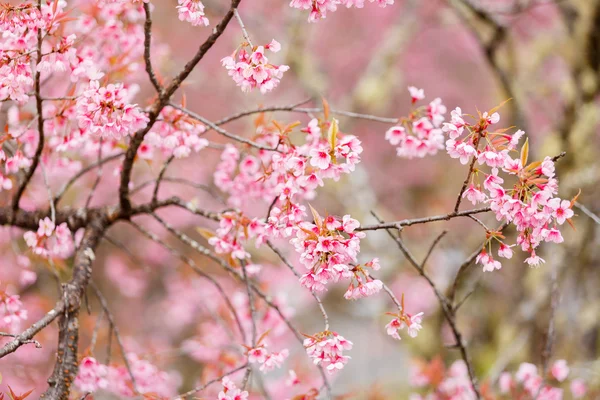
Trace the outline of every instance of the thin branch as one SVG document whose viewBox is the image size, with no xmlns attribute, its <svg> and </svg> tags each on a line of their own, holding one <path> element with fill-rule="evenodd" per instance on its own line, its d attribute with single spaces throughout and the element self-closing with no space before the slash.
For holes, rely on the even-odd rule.
<svg viewBox="0 0 600 400">
<path fill-rule="evenodd" d="M 124 151 L 116 154 L 109 156 L 86 167 L 81 170 L 70 179 L 58 192 L 55 196 L 53 201 L 57 204 L 61 200 L 67 190 L 80 178 L 85 174 L 90 171 L 106 163 L 114 160 L 124 155 L 125 155 Z"/>
<path fill-rule="evenodd" d="M 455 319 L 455 313 L 448 299 L 440 292 L 435 284 L 410 252 L 399 236 L 394 235 L 390 229 L 386 229 L 387 233 L 396 243 L 401 251 L 417 271 L 427 282 L 434 292 L 439 302 L 445 319 L 450 327 L 456 342 L 456 346 L 460 350 L 461 356 L 467 367 L 472 388 L 478 400 L 481 399 L 481 395 L 470 357 L 465 344 L 463 340 L 462 335 L 458 329 Z M 376 214 L 372 212 L 373 216 L 378 220 L 382 222 Z"/>
<path fill-rule="evenodd" d="M 160 84 L 158 81 L 152 66 L 151 59 L 151 49 L 152 27 L 152 20 L 151 16 L 150 3 L 145 2 L 143 5 L 145 13 L 144 36 L 144 56 L 145 68 L 151 82 L 154 87 L 159 94 L 160 95 L 162 91 Z"/>
<path fill-rule="evenodd" d="M 36 348 L 42 348 L 41 343 L 40 345 L 39 341 L 32 339 L 28 339 L 30 340 L 25 340 L 24 339 L 23 344 L 34 344 Z M 6 333 L 4 332 L 0 332 L 0 337 L 8 337 L 17 338 L 18 335 L 14 334 Z"/>
<path fill-rule="evenodd" d="M 204 390 L 209 386 L 217 382 L 219 382 L 224 378 L 244 369 L 250 364 L 247 363 L 241 366 L 240 366 L 235 369 L 228 372 L 219 377 L 209 381 L 205 384 L 201 386 L 195 388 L 178 396 L 173 398 L 172 400 L 181 400 Z"/>
<path fill-rule="evenodd" d="M 298 107 L 307 103 L 313 99 L 309 98 L 287 106 L 280 106 L 262 107 L 255 109 L 243 111 L 223 118 L 219 120 L 214 122 L 214 124 L 219 126 L 247 116 L 260 113 L 280 111 L 292 111 Z"/>
<path fill-rule="evenodd" d="M 101 160 L 102 160 L 102 149 L 103 141 L 101 137 L 99 141 L 98 156 L 98 160 L 97 162 L 98 166 L 96 179 L 91 189 L 85 204 L 85 208 L 87 209 L 91 203 L 92 199 L 99 184 L 101 180 L 103 172 Z"/>
<path fill-rule="evenodd" d="M 475 260 L 477 256 L 481 253 L 482 248 L 484 247 L 488 240 L 486 238 L 482 244 L 478 246 L 464 262 L 460 266 L 454 279 L 448 295 L 448 298 L 451 303 L 453 303 L 459 286 L 463 279 L 467 271 L 472 264 Z M 497 232 L 500 232 L 506 228 L 510 223 L 505 222 L 496 229 Z"/>
<path fill-rule="evenodd" d="M 489 207 L 480 208 L 456 212 L 456 211 L 447 214 L 428 217 L 413 219 L 409 219 L 372 225 L 368 225 L 362 226 L 356 229 L 358 231 L 364 231 L 386 229 L 398 229 L 402 227 L 418 224 L 422 224 L 437 221 L 446 221 L 458 217 L 467 217 L 471 215 L 488 212 L 492 209 Z"/>
<path fill-rule="evenodd" d="M 175 157 L 172 154 L 166 161 L 161 169 L 157 179 L 156 182 L 154 189 L 151 203 L 152 202 L 153 204 L 157 202 L 158 194 L 161 181 L 162 181 L 168 167 Z"/>
<path fill-rule="evenodd" d="M 252 147 L 263 150 L 274 151 L 278 151 L 277 149 L 262 145 L 253 141 L 229 132 L 219 127 L 219 126 L 205 118 L 195 113 L 180 106 L 170 103 L 170 106 L 179 110 L 185 113 L 191 117 L 200 121 L 214 130 L 218 133 L 226 137 L 241 143 L 246 144 Z"/>
<path fill-rule="evenodd" d="M 195 67 L 204 57 L 223 33 L 233 17 L 234 11 L 242 0 L 232 0 L 229 10 L 222 19 L 220 23 L 216 25 L 213 31 L 200 47 L 192 59 L 187 63 L 183 69 L 159 95 L 158 99 L 153 105 L 149 113 L 149 121 L 145 128 L 140 130 L 132 137 L 123 162 L 122 166 L 119 190 L 119 202 L 121 213 L 125 218 L 130 217 L 132 207 L 129 197 L 129 185 L 133 168 L 134 161 L 138 150 L 143 141 L 146 134 L 150 131 L 157 120 L 163 108 L 168 104 L 171 97 L 178 89 L 186 78 L 188 77 Z"/>
<path fill-rule="evenodd" d="M 19 207 L 20 200 L 27 186 L 34 174 L 40 161 L 44 146 L 45 140 L 43 114 L 43 101 L 41 95 L 41 86 L 40 82 L 41 72 L 36 69 L 34 86 L 35 88 L 35 97 L 39 138 L 37 148 L 33 158 L 32 163 L 26 174 L 24 179 L 19 186 L 13 199 L 12 205 L 13 213 L 16 213 L 16 211 Z M 43 40 L 41 27 L 37 32 L 37 53 L 36 66 L 40 64 L 42 57 L 42 42 Z M 38 10 L 41 14 L 41 0 L 38 0 L 37 5 Z"/>
<path fill-rule="evenodd" d="M 127 354 L 120 335 L 119 329 L 115 322 L 114 317 L 110 311 L 108 304 L 106 299 L 98 288 L 92 280 L 89 285 L 93 290 L 107 316 L 113 331 L 119 348 L 123 357 L 124 363 L 130 377 L 135 394 L 136 393 L 140 393 L 138 389 L 137 384 L 128 359 Z"/>
<path fill-rule="evenodd" d="M 445 230 L 440 233 L 432 243 L 430 246 L 428 251 L 426 255 L 421 263 L 421 269 L 425 269 L 426 264 L 433 251 L 437 245 L 441 240 L 448 232 L 448 230 Z"/>
<path fill-rule="evenodd" d="M 256 346 L 257 335 L 256 316 L 256 312 L 253 298 L 249 283 L 249 278 L 247 272 L 246 264 L 245 260 L 240 260 L 242 271 L 244 281 L 246 289 L 249 305 L 250 315 L 252 327 L 251 345 L 254 349 Z M 245 390 L 247 384 L 252 370 L 250 365 L 248 365 L 243 379 L 242 388 Z"/>
<path fill-rule="evenodd" d="M 189 266 L 192 270 L 212 283 L 219 292 L 233 316 L 237 326 L 244 341 L 246 340 L 246 334 L 236 310 L 221 284 L 215 279 L 200 268 L 197 265 L 194 260 L 181 253 L 156 236 L 156 235 L 137 224 L 132 221 L 128 222 L 141 233 L 149 239 L 157 243 L 163 247 L 175 257 L 180 259 L 184 263 Z"/>
<path fill-rule="evenodd" d="M 596 214 L 594 213 L 588 208 L 584 205 L 578 202 L 575 202 L 574 205 L 597 224 L 600 225 L 600 217 Z"/>
<path fill-rule="evenodd" d="M 280 259 L 292 272 L 299 279 L 301 276 L 278 248 L 273 245 L 271 241 L 267 240 L 266 243 L 267 245 Z M 320 298 L 313 289 L 311 293 L 318 305 L 322 315 L 323 315 L 325 326 L 325 331 L 329 331 L 329 319 L 328 315 Z"/>
<path fill-rule="evenodd" d="M 249 45 L 253 48 L 254 46 L 251 40 L 243 22 L 237 9 L 234 10 L 234 15 L 242 31 L 244 38 Z"/>
<path fill-rule="evenodd" d="M 474 169 L 475 163 L 478 157 L 474 156 L 473 156 L 469 167 L 469 171 L 465 180 L 458 195 L 454 209 L 455 214 L 459 210 L 463 195 L 471 179 Z M 476 140 L 477 143 L 474 143 L 474 146 L 476 150 L 477 150 L 479 139 L 478 141 L 479 135 Z"/>
<path fill-rule="evenodd" d="M 50 310 L 44 317 L 35 323 L 29 328 L 18 335 L 13 336 L 15 339 L 7 343 L 0 349 L 0 359 L 9 354 L 15 351 L 24 344 L 30 343 L 33 337 L 57 318 L 61 314 L 64 309 L 64 303 L 61 301 L 57 303 L 54 309 Z"/>
</svg>

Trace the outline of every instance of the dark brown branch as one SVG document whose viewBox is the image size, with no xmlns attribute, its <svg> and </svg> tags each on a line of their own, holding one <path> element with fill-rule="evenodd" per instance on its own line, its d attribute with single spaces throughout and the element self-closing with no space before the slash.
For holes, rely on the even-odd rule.
<svg viewBox="0 0 600 400">
<path fill-rule="evenodd" d="M 152 200 L 152 204 L 156 203 L 158 198 L 158 194 L 160 186 L 161 181 L 162 181 L 168 167 L 175 157 L 172 154 L 166 161 L 161 169 L 157 179 L 156 182 L 153 192 Z"/>
<path fill-rule="evenodd" d="M 203 385 L 195 388 L 189 391 L 179 395 L 173 398 L 172 400 L 184 399 L 190 396 L 202 391 L 212 384 L 219 382 L 225 377 L 231 375 L 248 367 L 248 364 L 245 364 L 235 369 L 228 372 L 219 377 L 209 381 Z"/>
<path fill-rule="evenodd" d="M 184 108 L 171 103 L 170 106 L 179 110 L 183 112 L 193 118 L 201 122 L 217 132 L 218 133 L 228 138 L 241 143 L 246 144 L 252 147 L 263 150 L 273 151 L 277 151 L 277 149 L 262 145 L 253 141 L 240 136 L 229 132 L 219 127 L 219 126 L 205 118 L 191 111 Z"/>
<path fill-rule="evenodd" d="M 427 274 L 408 249 L 400 237 L 393 234 L 392 230 L 386 229 L 387 233 L 395 242 L 408 261 L 427 282 L 434 292 L 439 302 L 445 319 L 450 327 L 455 340 L 456 347 L 460 350 L 461 356 L 467 367 L 472 388 L 475 394 L 477 399 L 481 399 L 481 395 L 470 357 L 460 331 L 458 329 L 455 318 L 455 312 L 447 298 L 440 292 L 435 284 Z M 372 212 L 373 216 L 381 222 L 377 215 Z"/>
<path fill-rule="evenodd" d="M 35 94 L 39 140 L 31 165 L 16 192 L 13 199 L 12 206 L 13 213 L 16 213 L 19 207 L 20 200 L 28 184 L 32 178 L 39 164 L 43 150 L 45 141 L 43 113 L 43 101 L 41 95 L 41 87 L 40 80 L 41 72 L 36 69 L 35 78 Z M 40 28 L 37 33 L 37 55 L 36 66 L 41 62 L 42 56 L 42 29 Z M 41 0 L 38 0 L 37 7 L 40 13 L 41 11 Z"/>
<path fill-rule="evenodd" d="M 18 335 L 14 336 L 13 340 L 5 344 L 0 350 L 0 359 L 9 354 L 15 351 L 24 344 L 31 343 L 33 337 L 57 318 L 64 309 L 64 303 L 61 301 L 41 319 L 35 323 L 29 328 Z"/>
<path fill-rule="evenodd" d="M 116 159 L 124 155 L 124 151 L 110 156 L 109 156 L 86 167 L 81 170 L 70 179 L 58 192 L 54 198 L 55 205 L 60 201 L 67 190 L 81 177 L 88 172 L 108 162 Z"/>
<path fill-rule="evenodd" d="M 52 374 L 48 380 L 49 387 L 41 398 L 61 400 L 67 400 L 78 369 L 78 349 L 79 327 L 78 315 L 83 297 L 91 276 L 93 262 L 95 258 L 94 252 L 107 226 L 107 219 L 97 218 L 89 222 L 80 246 L 75 255 L 72 280 L 63 285 L 63 301 L 65 306 L 59 321 L 59 330 L 58 347 L 54 369 Z"/>
<path fill-rule="evenodd" d="M 107 300 L 102 294 L 98 287 L 97 287 L 93 281 L 89 283 L 93 290 L 101 305 L 103 310 L 106 314 L 113 331 L 123 358 L 125 366 L 127 370 L 131 380 L 133 388 L 135 393 L 139 393 L 136 382 L 135 377 L 132 371 L 130 363 L 127 357 L 127 354 L 120 335 L 120 332 L 112 314 L 109 309 Z"/>
<path fill-rule="evenodd" d="M 484 213 L 491 210 L 488 206 L 483 208 L 468 210 L 457 212 L 453 212 L 443 215 L 434 216 L 414 219 L 409 219 L 372 225 L 368 225 L 362 226 L 356 229 L 358 231 L 364 231 L 386 229 L 398 229 L 402 227 L 438 221 L 446 221 L 458 217 L 467 217 L 474 214 Z"/>
<path fill-rule="evenodd" d="M 448 232 L 448 230 L 445 230 L 440 233 L 432 243 L 430 246 L 428 251 L 421 264 L 421 269 L 425 269 L 426 264 L 433 251 L 437 245 L 441 240 Z"/>
<path fill-rule="evenodd" d="M 152 66 L 151 59 L 151 49 L 152 27 L 152 21 L 151 16 L 150 3 L 144 3 L 145 18 L 144 31 L 144 56 L 145 68 L 151 82 L 154 87 L 160 96 L 162 89 L 158 81 Z"/>
<path fill-rule="evenodd" d="M 259 113 L 281 111 L 292 111 L 298 107 L 307 103 L 313 99 L 309 98 L 296 103 L 291 105 L 285 106 L 279 106 L 263 107 L 251 110 L 243 111 L 226 117 L 214 122 L 215 125 L 219 126 L 247 116 Z"/>
<path fill-rule="evenodd" d="M 146 127 L 137 132 L 132 138 L 126 153 L 122 168 L 119 190 L 119 202 L 122 214 L 124 218 L 130 217 L 132 208 L 129 196 L 129 186 L 134 162 L 138 149 L 142 143 L 145 136 L 152 128 L 158 117 L 161 111 L 168 103 L 171 97 L 196 66 L 215 43 L 225 30 L 241 0 L 232 0 L 230 8 L 221 21 L 214 29 L 211 35 L 206 39 L 192 59 L 186 64 L 184 68 L 159 95 L 159 97 L 152 107 L 149 113 L 149 121 Z"/>
</svg>

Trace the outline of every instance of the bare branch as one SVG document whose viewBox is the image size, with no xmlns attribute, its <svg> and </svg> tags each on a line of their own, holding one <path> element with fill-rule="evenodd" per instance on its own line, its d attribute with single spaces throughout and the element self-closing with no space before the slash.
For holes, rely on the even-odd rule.
<svg viewBox="0 0 600 400">
<path fill-rule="evenodd" d="M 154 87 L 160 96 L 162 93 L 162 89 L 157 79 L 151 63 L 151 49 L 152 27 L 152 20 L 151 16 L 150 3 L 144 3 L 143 5 L 145 13 L 144 36 L 144 56 L 145 68 L 151 82 Z"/>
<path fill-rule="evenodd" d="M 218 25 L 214 28 L 212 33 L 203 43 L 198 50 L 193 58 L 186 64 L 184 68 L 159 95 L 159 97 L 152 107 L 149 113 L 149 121 L 146 127 L 140 130 L 132 137 L 123 162 L 119 190 L 119 202 L 122 215 L 127 219 L 130 215 L 132 207 L 129 197 L 129 186 L 134 162 L 138 149 L 142 143 L 145 136 L 152 128 L 157 120 L 162 109 L 168 104 L 171 97 L 177 90 L 199 62 L 203 59 L 205 55 L 212 47 L 225 30 L 241 0 L 232 0 L 228 11 Z"/>
<path fill-rule="evenodd" d="M 31 343 L 33 337 L 57 318 L 64 309 L 64 303 L 61 301 L 57 303 L 54 309 L 50 310 L 45 316 L 19 335 L 15 335 L 13 340 L 5 344 L 0 350 L 0 359 L 9 354 L 15 351 L 24 344 Z"/>
<path fill-rule="evenodd" d="M 438 221 L 446 221 L 458 217 L 467 217 L 471 215 L 487 212 L 491 210 L 488 206 L 483 208 L 475 209 L 456 212 L 456 211 L 443 215 L 434 216 L 414 219 L 409 219 L 372 225 L 368 225 L 362 226 L 356 229 L 358 231 L 364 231 L 386 229 L 399 229 L 403 227 L 417 224 L 421 224 Z"/>
<path fill-rule="evenodd" d="M 131 380 L 133 388 L 135 393 L 139 393 L 134 374 L 133 373 L 128 359 L 127 354 L 120 335 L 119 329 L 109 308 L 106 299 L 98 288 L 92 280 L 90 285 L 99 301 L 101 305 L 103 310 L 106 314 L 111 326 L 115 336 L 119 348 L 122 354 L 125 366 L 127 370 Z"/>
<path fill-rule="evenodd" d="M 245 364 L 240 366 L 235 369 L 228 372 L 219 377 L 209 381 L 205 384 L 201 386 L 197 387 L 174 398 L 171 400 L 177 400 L 184 399 L 190 396 L 202 391 L 214 383 L 219 382 L 224 378 L 237 372 L 242 370 L 250 364 Z"/>
<path fill-rule="evenodd" d="M 472 388 L 475 394 L 477 399 L 481 399 L 481 395 L 470 357 L 465 344 L 463 340 L 462 335 L 458 329 L 455 319 L 455 314 L 451 304 L 448 300 L 439 290 L 435 284 L 407 248 L 399 236 L 394 235 L 390 229 L 386 229 L 387 233 L 396 243 L 401 251 L 410 263 L 427 282 L 434 292 L 439 302 L 445 319 L 450 327 L 456 342 L 455 345 L 460 351 L 462 357 L 467 367 Z M 372 212 L 373 216 L 381 222 L 383 222 L 378 218 L 376 214 Z"/>
<path fill-rule="evenodd" d="M 272 151 L 278 151 L 277 149 L 262 145 L 253 141 L 229 132 L 219 127 L 219 126 L 205 118 L 193 112 L 175 104 L 171 103 L 170 106 L 179 110 L 185 113 L 191 117 L 200 121 L 214 130 L 218 133 L 228 138 L 236 141 L 250 146 L 258 149 Z"/>
<path fill-rule="evenodd" d="M 13 198 L 12 207 L 14 214 L 19 207 L 20 200 L 28 184 L 32 178 L 39 163 L 43 150 L 45 141 L 43 113 L 43 101 L 41 95 L 41 86 L 40 82 L 41 72 L 36 69 L 34 86 L 35 84 L 35 94 L 37 118 L 37 125 L 39 137 L 37 148 L 33 158 L 32 163 L 25 176 L 24 179 L 19 186 Z M 42 43 L 43 39 L 42 34 L 42 29 L 38 29 L 37 34 L 37 53 L 36 66 L 41 63 L 42 55 Z M 41 0 L 38 0 L 37 5 L 38 10 L 41 14 Z"/>
</svg>

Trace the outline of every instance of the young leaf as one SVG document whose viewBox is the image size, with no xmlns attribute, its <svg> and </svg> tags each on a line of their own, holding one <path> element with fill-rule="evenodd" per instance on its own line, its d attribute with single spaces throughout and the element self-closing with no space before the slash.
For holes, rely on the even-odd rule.
<svg viewBox="0 0 600 400">
<path fill-rule="evenodd" d="M 488 111 L 488 115 L 490 115 L 496 112 L 503 106 L 508 102 L 512 100 L 512 98 L 510 98 L 506 100 L 502 102 L 502 103 Z"/>
<path fill-rule="evenodd" d="M 328 103 L 324 97 L 323 96 L 322 100 L 324 116 L 325 121 L 329 120 L 330 110 L 329 104 Z"/>
<path fill-rule="evenodd" d="M 201 236 L 208 240 L 209 239 L 215 236 L 215 234 L 211 231 L 207 229 L 201 227 L 197 227 L 196 230 Z"/>
<path fill-rule="evenodd" d="M 330 145 L 332 150 L 335 148 L 336 144 L 337 135 L 339 131 L 338 120 L 334 118 L 333 118 L 330 124 L 328 132 L 328 141 Z"/>
<path fill-rule="evenodd" d="M 322 218 L 316 210 L 309 204 L 309 207 L 313 216 L 315 223 L 320 230 L 322 226 Z"/>
<path fill-rule="evenodd" d="M 521 162 L 521 165 L 524 166 L 527 164 L 528 155 L 529 151 L 529 147 L 528 138 L 527 138 L 521 150 L 520 158 Z"/>
</svg>

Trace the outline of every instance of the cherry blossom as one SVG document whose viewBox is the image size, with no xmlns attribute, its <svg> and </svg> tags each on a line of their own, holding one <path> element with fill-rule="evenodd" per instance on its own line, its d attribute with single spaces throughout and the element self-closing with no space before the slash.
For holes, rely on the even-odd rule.
<svg viewBox="0 0 600 400">
<path fill-rule="evenodd" d="M 128 97 L 128 92 L 122 84 L 110 84 L 105 87 L 100 87 L 99 81 L 91 81 L 88 88 L 83 92 L 81 97 L 77 100 L 77 107 L 79 127 L 90 134 L 99 135 L 103 137 L 119 139 L 124 136 L 132 135 L 136 131 L 144 126 L 148 119 L 146 115 L 134 104 L 127 103 Z"/>
<path fill-rule="evenodd" d="M 230 56 L 225 57 L 221 60 L 222 64 L 236 83 L 244 92 L 248 92 L 255 88 L 259 88 L 260 92 L 264 94 L 271 91 L 277 87 L 283 75 L 290 68 L 286 65 L 278 65 L 270 64 L 265 54 L 265 50 L 269 50 L 273 52 L 278 52 L 281 48 L 280 44 L 273 39 L 268 45 L 251 48 L 249 52 L 245 49 L 251 45 L 245 43 Z"/>
<path fill-rule="evenodd" d="M 204 7 L 203 3 L 199 0 L 178 0 L 178 4 L 177 8 L 179 17 L 180 20 L 190 22 L 194 26 L 208 26 L 210 21 L 206 17 L 204 11 Z"/>
<path fill-rule="evenodd" d="M 400 119 L 400 124 L 389 128 L 385 135 L 386 140 L 396 147 L 398 156 L 411 159 L 416 157 L 421 158 L 427 155 L 433 155 L 443 148 L 443 142 L 444 138 L 442 130 L 442 124 L 446 111 L 446 107 L 441 103 L 441 99 L 437 98 L 426 106 L 420 107 L 411 112 L 410 117 Z M 424 98 L 424 91 L 411 86 L 409 90 L 413 104 Z"/>
<path fill-rule="evenodd" d="M 308 355 L 315 364 L 321 365 L 330 373 L 343 369 L 344 365 L 349 361 L 350 357 L 343 355 L 343 351 L 352 349 L 353 344 L 337 333 L 328 331 L 323 331 L 311 336 L 304 340 L 304 346 Z"/>
</svg>

